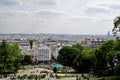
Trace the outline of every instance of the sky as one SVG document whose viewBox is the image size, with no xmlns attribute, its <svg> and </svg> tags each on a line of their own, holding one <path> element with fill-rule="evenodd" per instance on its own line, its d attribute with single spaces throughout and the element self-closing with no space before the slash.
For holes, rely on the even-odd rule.
<svg viewBox="0 0 120 80">
<path fill-rule="evenodd" d="M 0 33 L 43 33 L 49 34 L 47 33 L 54 34 L 107 34 L 109 30 L 111 32 L 114 25 L 113 24 L 114 19 L 118 16 L 120 16 L 120 0 L 0 0 Z"/>
</svg>

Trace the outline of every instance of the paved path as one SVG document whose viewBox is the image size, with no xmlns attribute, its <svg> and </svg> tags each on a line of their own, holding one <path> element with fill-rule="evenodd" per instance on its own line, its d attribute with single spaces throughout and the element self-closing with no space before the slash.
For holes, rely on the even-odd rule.
<svg viewBox="0 0 120 80">
<path fill-rule="evenodd" d="M 63 78 L 59 79 L 51 78 L 48 80 L 76 80 L 76 78 Z M 46 80 L 47 80 L 47 79 L 46 78 Z"/>
<path fill-rule="evenodd" d="M 76 80 L 76 78 L 63 78 L 61 79 L 55 79 L 58 80 Z"/>
<path fill-rule="evenodd" d="M 16 75 L 20 75 L 20 76 L 28 74 L 27 75 L 33 74 L 36 75 L 40 75 L 41 70 L 42 71 L 46 71 L 51 73 L 53 71 L 51 70 L 40 68 L 34 68 L 32 69 L 25 70 L 16 74 Z"/>
</svg>

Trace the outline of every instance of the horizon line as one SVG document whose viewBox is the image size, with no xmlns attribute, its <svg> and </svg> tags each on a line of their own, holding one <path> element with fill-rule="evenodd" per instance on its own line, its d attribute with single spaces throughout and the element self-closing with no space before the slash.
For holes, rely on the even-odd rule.
<svg viewBox="0 0 120 80">
<path fill-rule="evenodd" d="M 68 33 L 0 33 L 1 34 L 45 34 L 49 35 L 47 34 L 53 35 L 51 34 L 56 35 L 54 34 L 58 35 L 109 35 L 106 33 L 107 34 L 74 34 L 70 33 L 72 34 Z M 109 36 L 112 36 L 114 34 L 110 34 Z"/>
</svg>

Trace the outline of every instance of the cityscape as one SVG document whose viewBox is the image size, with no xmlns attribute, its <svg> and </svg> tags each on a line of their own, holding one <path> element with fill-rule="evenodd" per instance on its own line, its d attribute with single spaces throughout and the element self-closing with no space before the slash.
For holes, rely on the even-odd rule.
<svg viewBox="0 0 120 80">
<path fill-rule="evenodd" d="M 51 62 L 52 60 L 52 58 L 57 59 L 58 53 L 60 49 L 64 46 L 71 46 L 78 43 L 78 44 L 82 44 L 85 47 L 89 49 L 92 49 L 100 45 L 104 42 L 108 40 L 114 39 L 113 35 L 76 35 L 64 34 L 66 35 L 62 34 L 0 34 L 0 43 L 2 43 L 4 39 L 5 41 L 6 39 L 7 43 L 12 44 L 18 43 L 19 46 L 23 55 L 29 55 L 33 56 L 32 59 L 33 61 L 42 62 Z M 33 40 L 33 44 L 31 48 L 30 46 L 30 40 Z"/>
<path fill-rule="evenodd" d="M 120 0 L 0 0 L 0 80 L 120 80 Z"/>
<path fill-rule="evenodd" d="M 75 44 L 80 44 L 87 49 L 92 50 L 93 50 L 101 45 L 105 42 L 111 40 L 115 40 L 115 37 L 108 32 L 108 34 L 104 35 L 80 35 L 64 34 L 41 34 L 43 33 L 37 34 L 6 34 L 0 34 L 0 44 L 2 44 L 4 40 L 9 44 L 11 45 L 14 44 L 18 44 L 19 47 L 22 55 L 26 56 L 30 56 L 30 58 L 27 58 L 32 60 L 32 62 L 27 64 L 32 65 L 30 68 L 32 68 L 33 65 L 34 69 L 33 71 L 30 69 L 33 73 L 37 68 L 38 73 L 40 69 L 50 69 L 50 71 L 57 62 L 57 59 L 60 51 L 63 47 L 68 46 L 77 45 Z M 20 75 L 18 76 L 26 75 L 26 74 L 30 75 L 32 74 L 28 72 L 26 73 L 22 72 L 18 74 Z M 74 73 L 69 73 L 69 77 L 70 75 L 76 76 L 76 73 L 72 74 Z M 70 80 L 74 80 L 78 78 L 74 77 Z M 56 80 L 55 78 L 51 78 L 50 80 Z M 89 76 L 93 76 L 92 74 Z M 64 75 L 64 74 L 65 73 L 61 74 Z M 17 73 L 16 75 L 18 75 Z M 66 77 L 65 79 L 67 79 Z M 51 74 L 51 71 L 50 72 Z"/>
</svg>

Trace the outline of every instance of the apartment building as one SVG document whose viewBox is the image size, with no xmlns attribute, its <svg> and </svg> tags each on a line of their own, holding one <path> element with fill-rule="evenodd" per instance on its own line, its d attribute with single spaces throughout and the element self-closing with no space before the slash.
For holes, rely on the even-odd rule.
<svg viewBox="0 0 120 80">
<path fill-rule="evenodd" d="M 51 49 L 48 47 L 42 47 L 38 48 L 36 59 L 39 63 L 43 62 L 44 63 L 52 61 L 51 60 Z"/>
<path fill-rule="evenodd" d="M 85 40 L 80 43 L 85 47 L 89 49 L 92 49 L 97 47 L 102 44 L 105 40 L 100 38 L 92 39 L 90 38 L 86 38 Z"/>
</svg>

